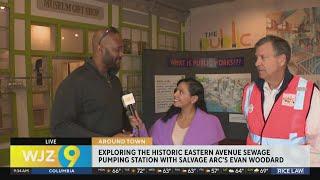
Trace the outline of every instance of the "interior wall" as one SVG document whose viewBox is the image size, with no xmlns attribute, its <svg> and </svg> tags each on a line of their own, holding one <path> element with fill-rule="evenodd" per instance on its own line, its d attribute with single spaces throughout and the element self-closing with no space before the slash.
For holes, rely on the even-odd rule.
<svg viewBox="0 0 320 180">
<path fill-rule="evenodd" d="M 235 32 L 237 35 L 250 34 L 246 39 L 247 46 L 237 47 L 238 48 L 248 48 L 252 47 L 256 41 L 266 34 L 266 14 L 274 12 L 296 9 L 300 9 L 314 7 L 320 7 L 320 1 L 316 0 L 234 0 L 236 1 L 191 9 L 191 13 L 186 22 L 185 46 L 186 50 L 196 51 L 200 50 L 200 38 L 204 37 L 206 32 L 211 32 L 217 30 L 223 29 L 223 34 L 229 38 L 232 34 L 232 20 L 235 24 Z M 211 48 L 207 48 L 208 52 L 209 50 L 234 49 L 231 47 L 226 47 L 224 48 L 219 48 L 215 49 Z"/>
</svg>

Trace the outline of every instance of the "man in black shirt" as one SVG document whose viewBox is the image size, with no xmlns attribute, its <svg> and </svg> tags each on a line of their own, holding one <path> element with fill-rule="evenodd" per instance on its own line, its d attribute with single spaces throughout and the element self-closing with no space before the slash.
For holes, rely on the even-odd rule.
<svg viewBox="0 0 320 180">
<path fill-rule="evenodd" d="M 104 136 L 113 136 L 119 133 L 129 124 L 125 115 L 121 100 L 122 92 L 120 81 L 116 75 L 120 67 L 120 62 L 123 55 L 123 42 L 120 34 L 115 28 L 111 27 L 104 30 L 99 30 L 94 34 L 92 42 L 93 48 L 93 57 L 86 60 L 85 64 L 74 71 L 62 82 L 56 92 L 51 115 L 51 132 L 54 137 L 81 137 Z"/>
</svg>

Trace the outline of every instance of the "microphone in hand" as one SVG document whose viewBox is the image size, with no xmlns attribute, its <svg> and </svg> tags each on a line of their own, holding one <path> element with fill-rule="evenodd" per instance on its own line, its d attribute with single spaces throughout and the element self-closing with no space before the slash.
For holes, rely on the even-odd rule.
<svg viewBox="0 0 320 180">
<path fill-rule="evenodd" d="M 128 116 L 130 123 L 133 128 L 140 129 L 139 127 L 143 124 L 142 121 L 139 116 L 135 108 L 135 101 L 134 97 L 132 93 L 128 93 L 130 94 L 123 95 L 122 98 L 123 105 L 127 110 L 126 115 Z"/>
<path fill-rule="evenodd" d="M 122 98 L 122 102 L 124 107 L 129 111 L 126 111 L 131 113 L 129 115 L 127 112 L 127 115 L 133 116 L 137 115 L 135 113 L 135 101 L 134 97 L 132 93 L 128 93 L 130 94 L 123 95 Z"/>
</svg>

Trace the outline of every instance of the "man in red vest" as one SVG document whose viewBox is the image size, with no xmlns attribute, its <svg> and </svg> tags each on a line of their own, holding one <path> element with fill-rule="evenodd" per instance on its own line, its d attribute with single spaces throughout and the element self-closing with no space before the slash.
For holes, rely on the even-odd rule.
<svg viewBox="0 0 320 180">
<path fill-rule="evenodd" d="M 246 86 L 243 94 L 242 109 L 247 121 L 249 133 L 247 139 L 247 145 L 269 145 L 282 144 L 295 145 L 309 144 L 311 147 L 311 158 L 312 165 L 320 166 L 320 95 L 318 87 L 312 82 L 290 73 L 288 69 L 288 64 L 291 57 L 291 48 L 287 41 L 279 37 L 271 35 L 269 35 L 259 40 L 255 45 L 255 52 L 256 60 L 255 65 L 258 71 L 259 77 L 256 81 Z"/>
</svg>

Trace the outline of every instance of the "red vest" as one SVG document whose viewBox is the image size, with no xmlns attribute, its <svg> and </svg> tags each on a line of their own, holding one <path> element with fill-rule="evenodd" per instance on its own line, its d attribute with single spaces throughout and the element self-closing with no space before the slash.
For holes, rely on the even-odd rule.
<svg viewBox="0 0 320 180">
<path fill-rule="evenodd" d="M 313 89 L 313 83 L 295 75 L 286 88 L 275 102 L 271 110 L 267 119 L 264 119 L 263 110 L 263 102 L 261 102 L 261 96 L 263 95 L 255 84 L 247 85 L 244 90 L 242 106 L 243 111 L 247 119 L 249 134 L 247 138 L 247 144 L 251 145 L 260 144 L 266 145 L 279 144 L 305 144 L 305 134 L 306 120 L 310 106 Z"/>
</svg>

